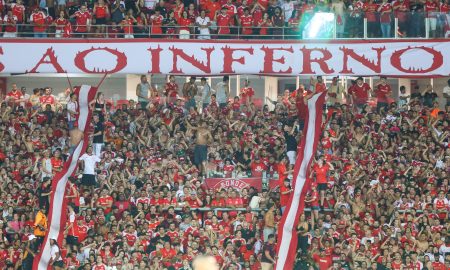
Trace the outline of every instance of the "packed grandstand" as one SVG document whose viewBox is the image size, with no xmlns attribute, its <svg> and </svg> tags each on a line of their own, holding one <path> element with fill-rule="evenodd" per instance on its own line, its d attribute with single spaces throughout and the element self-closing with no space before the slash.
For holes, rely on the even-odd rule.
<svg viewBox="0 0 450 270">
<path fill-rule="evenodd" d="M 138 99 L 116 104 L 100 91 L 89 105 L 94 112 L 89 130 L 84 133 L 91 143 L 78 161 L 80 166 L 67 185 L 65 196 L 69 202 L 62 243 L 51 240 L 51 266 L 55 269 L 190 269 L 193 258 L 202 253 L 214 256 L 222 269 L 271 269 L 276 260 L 275 243 L 279 223 L 290 196 L 297 145 L 303 134 L 305 102 L 315 93 L 328 90 L 321 136 L 308 179 L 311 184 L 306 193 L 306 208 L 296 229 L 298 237 L 297 260 L 291 269 L 418 269 L 450 269 L 449 177 L 450 161 L 449 134 L 450 80 L 439 97 L 430 85 L 413 94 L 406 94 L 402 85 L 397 99 L 392 99 L 392 88 L 384 77 L 373 83 L 373 89 L 360 77 L 344 90 L 335 78 L 327 86 L 320 76 L 294 91 L 286 91 L 275 100 L 267 99 L 266 105 L 256 104 L 254 97 L 256 91 L 248 80 L 235 98 L 230 96 L 227 75 L 217 85 L 209 85 L 206 78 L 190 78 L 180 86 L 173 75 L 167 77 L 167 83 L 158 91 L 143 75 L 136 88 Z M 78 96 L 69 89 L 57 98 L 49 87 L 30 89 L 13 84 L 0 105 L 1 121 L 0 174 L 1 180 L 0 269 L 33 269 L 33 261 L 41 250 L 47 230 L 52 178 L 60 171 L 74 150 L 68 133 L 77 130 Z M 211 185 L 205 180 L 258 178 L 261 186 L 233 184 Z M 438 107 L 443 98 L 446 102 L 445 109 Z M 369 97 L 376 97 L 376 103 L 369 102 Z"/>
<path fill-rule="evenodd" d="M 404 37 L 450 37 L 450 8 L 448 0 L 354 0 L 313 1 L 275 0 L 202 0 L 198 1 L 186 0 L 145 0 L 131 1 L 113 0 L 83 1 L 73 0 L 7 1 L 1 0 L 0 5 L 0 26 L 4 37 L 53 37 L 60 38 L 79 37 L 132 38 L 139 37 L 192 39 L 231 38 L 264 38 L 289 39 L 327 37 L 343 38 Z"/>
</svg>

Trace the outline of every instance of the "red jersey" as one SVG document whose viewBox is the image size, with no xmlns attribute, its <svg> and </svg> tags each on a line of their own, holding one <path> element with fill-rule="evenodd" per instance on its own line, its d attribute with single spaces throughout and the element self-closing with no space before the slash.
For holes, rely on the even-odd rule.
<svg viewBox="0 0 450 270">
<path fill-rule="evenodd" d="M 177 84 L 175 83 L 169 82 L 167 83 L 166 84 L 165 90 L 166 92 L 166 96 L 174 98 L 178 95 L 178 90 L 179 88 Z"/>
<path fill-rule="evenodd" d="M 389 84 L 379 84 L 375 92 L 377 99 L 378 102 L 382 102 L 387 103 L 388 101 L 388 96 L 391 92 L 391 88 Z"/>
<path fill-rule="evenodd" d="M 96 6 L 95 9 L 95 17 L 98 19 L 106 18 L 108 13 L 108 11 L 107 6 Z"/>
<path fill-rule="evenodd" d="M 260 28 L 260 35 L 266 35 L 268 34 L 268 30 L 271 25 L 271 20 L 269 19 L 268 18 L 265 22 L 262 18 L 258 20 L 258 24 Z"/>
<path fill-rule="evenodd" d="M 178 30 L 184 30 L 188 31 L 190 30 L 189 27 L 192 23 L 191 19 L 187 18 L 180 18 L 178 22 L 179 26 L 180 24 L 180 29 Z"/>
<path fill-rule="evenodd" d="M 30 22 L 33 22 L 34 26 L 34 32 L 44 32 L 46 29 L 45 25 L 46 23 L 46 15 L 41 11 L 37 11 L 39 12 L 33 12 L 30 17 Z"/>
<path fill-rule="evenodd" d="M 51 162 L 52 168 L 53 168 L 57 170 L 61 169 L 63 165 L 63 160 L 59 158 L 53 157 L 51 158 Z"/>
<path fill-rule="evenodd" d="M 151 31 L 152 34 L 162 34 L 162 23 L 164 19 L 165 18 L 161 15 L 152 15 L 150 19 L 151 21 L 152 26 Z"/>
<path fill-rule="evenodd" d="M 107 207 L 111 202 L 111 207 L 106 208 L 104 211 L 105 214 L 108 214 L 111 210 L 112 204 L 113 202 L 113 198 L 111 196 L 107 196 L 105 197 L 100 197 L 97 201 L 99 205 L 103 207 Z"/>
<path fill-rule="evenodd" d="M 127 242 L 128 245 L 130 246 L 134 246 L 135 243 L 137 239 L 137 237 L 135 233 L 122 232 L 124 233 L 122 234 L 125 238 Z"/>
<path fill-rule="evenodd" d="M 404 1 L 403 2 L 399 1 L 395 1 L 393 4 L 393 8 L 395 9 L 394 13 L 400 22 L 404 22 L 406 21 L 408 17 L 408 13 L 410 9 L 409 4 L 408 2 Z"/>
<path fill-rule="evenodd" d="M 450 11 L 450 5 L 446 3 L 441 3 L 440 8 L 440 12 L 443 13 L 449 13 Z"/>
<path fill-rule="evenodd" d="M 41 104 L 44 105 L 48 104 L 53 105 L 55 104 L 55 100 L 54 96 L 50 95 L 45 95 L 39 98 Z"/>
<path fill-rule="evenodd" d="M 261 177 L 263 173 L 267 168 L 265 164 L 261 162 L 255 163 L 257 162 L 253 162 L 250 166 L 251 168 L 253 178 L 254 177 Z"/>
<path fill-rule="evenodd" d="M 24 5 L 20 4 L 12 3 L 11 6 L 11 8 L 13 15 L 17 17 L 17 21 L 20 23 L 24 21 L 24 15 L 25 9 Z"/>
<path fill-rule="evenodd" d="M 133 34 L 133 21 L 130 17 L 129 19 L 125 19 L 121 21 L 122 28 L 124 32 L 124 34 Z"/>
<path fill-rule="evenodd" d="M 318 184 L 326 184 L 327 182 L 327 173 L 330 168 L 328 164 L 324 164 L 324 165 L 320 167 L 316 164 L 315 164 L 313 168 L 316 174 L 316 180 Z"/>
<path fill-rule="evenodd" d="M 222 8 L 226 8 L 227 9 L 227 13 L 226 13 L 231 19 L 237 12 L 237 10 L 235 5 L 231 4 L 226 4 L 222 6 Z"/>
<path fill-rule="evenodd" d="M 376 11 L 377 13 L 378 5 L 375 3 L 365 3 L 363 7 L 363 8 L 365 11 L 365 15 L 366 17 L 368 22 L 376 22 L 377 20 Z"/>
<path fill-rule="evenodd" d="M 78 11 L 74 13 L 74 15 L 76 18 L 76 23 L 77 25 L 75 29 L 76 32 L 83 33 L 87 32 L 87 25 L 90 19 L 91 19 L 91 15 L 88 11 L 84 12 Z"/>
<path fill-rule="evenodd" d="M 12 91 L 7 94 L 8 98 L 13 99 L 15 101 L 21 99 L 23 96 L 21 92 L 22 91 L 17 90 L 16 91 Z"/>
<path fill-rule="evenodd" d="M 426 1 L 425 6 L 425 10 L 427 13 L 427 17 L 431 18 L 431 17 L 435 18 L 436 16 L 436 14 L 435 13 L 439 11 L 439 4 L 434 1 Z"/>
<path fill-rule="evenodd" d="M 242 34 L 247 35 L 251 35 L 252 33 L 252 28 L 251 28 L 253 24 L 253 17 L 250 15 L 244 15 L 240 17 L 241 24 L 242 28 Z M 252 88 L 247 88 L 250 89 Z"/>
<path fill-rule="evenodd" d="M 287 205 L 289 198 L 291 193 L 284 194 L 282 193 L 291 190 L 289 189 L 291 188 L 287 187 L 283 184 L 280 188 L 280 203 L 281 207 L 283 207 Z"/>
<path fill-rule="evenodd" d="M 65 26 L 68 24 L 68 20 L 64 18 L 59 18 L 54 21 L 56 25 L 56 29 L 59 30 L 63 31 Z"/>
<path fill-rule="evenodd" d="M 319 267 L 319 269 L 329 269 L 332 265 L 332 261 L 330 256 L 325 256 L 321 257 L 321 256 L 317 254 L 313 254 L 313 259 Z"/>
<path fill-rule="evenodd" d="M 106 266 L 103 264 L 99 265 L 97 265 L 93 266 L 92 270 L 106 270 Z"/>
<path fill-rule="evenodd" d="M 389 11 L 392 11 L 392 7 L 390 3 L 383 3 L 380 8 L 380 22 L 383 23 L 390 23 L 391 19 L 390 18 L 391 12 Z"/>
<path fill-rule="evenodd" d="M 231 18 L 227 13 L 226 15 L 218 14 L 216 20 L 217 18 L 217 26 L 219 27 L 218 34 L 226 34 L 224 35 L 230 34 L 230 29 L 229 27 L 231 23 Z"/>
<path fill-rule="evenodd" d="M 363 103 L 367 102 L 368 96 L 369 91 L 371 90 L 370 86 L 366 83 L 364 83 L 361 85 L 355 84 L 354 86 L 350 87 L 349 92 L 349 94 L 354 95 L 355 95 L 356 99 L 355 101 L 360 104 Z"/>
<path fill-rule="evenodd" d="M 220 3 L 216 2 L 209 1 L 206 5 L 207 10 L 209 10 L 208 16 L 212 22 L 213 19 L 214 21 L 214 18 L 217 10 L 218 11 L 219 11 L 221 7 Z"/>
</svg>

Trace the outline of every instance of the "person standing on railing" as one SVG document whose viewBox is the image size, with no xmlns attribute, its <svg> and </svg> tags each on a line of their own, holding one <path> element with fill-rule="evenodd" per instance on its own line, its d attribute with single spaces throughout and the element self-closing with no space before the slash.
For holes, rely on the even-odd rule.
<svg viewBox="0 0 450 270">
<path fill-rule="evenodd" d="M 107 21 L 110 17 L 110 12 L 108 7 L 107 4 L 105 4 L 104 0 L 98 0 L 98 2 L 94 4 L 93 13 L 95 20 L 95 25 L 97 25 L 96 29 L 96 33 L 97 37 L 105 37 L 106 31 L 106 27 Z"/>
<path fill-rule="evenodd" d="M 379 6 L 378 11 L 380 14 L 380 19 L 382 36 L 383 38 L 387 38 L 391 37 L 391 21 L 392 7 L 391 3 L 388 3 L 387 0 L 383 0 L 383 3 Z"/>
<path fill-rule="evenodd" d="M 33 12 L 30 16 L 30 20 L 29 20 L 34 27 L 33 26 L 34 37 L 37 38 L 43 38 L 47 37 L 46 28 L 45 26 L 46 22 L 46 16 L 44 12 L 42 11 L 37 7 L 33 10 Z"/>
<path fill-rule="evenodd" d="M 3 37 L 8 38 L 13 38 L 17 37 L 17 17 L 14 15 L 13 14 L 11 10 L 4 16 L 3 20 L 4 28 L 4 32 Z"/>
<path fill-rule="evenodd" d="M 75 31 L 77 34 L 83 38 L 86 38 L 90 28 L 91 15 L 87 8 L 88 7 L 84 4 L 80 7 L 79 11 L 75 12 L 70 18 L 76 18 L 76 26 Z"/>
<path fill-rule="evenodd" d="M 196 18 L 196 24 L 199 30 L 199 36 L 196 38 L 206 40 L 211 38 L 210 35 L 210 29 L 211 23 L 210 18 L 206 16 L 206 12 L 205 10 L 201 10 L 200 12 L 200 16 Z"/>
</svg>

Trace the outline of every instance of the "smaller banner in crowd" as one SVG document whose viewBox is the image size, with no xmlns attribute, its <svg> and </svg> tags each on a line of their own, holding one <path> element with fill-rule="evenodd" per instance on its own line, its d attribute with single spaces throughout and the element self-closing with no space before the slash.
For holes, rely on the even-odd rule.
<svg viewBox="0 0 450 270">
<path fill-rule="evenodd" d="M 205 181 L 206 185 L 209 189 L 213 189 L 218 190 L 232 188 L 239 190 L 252 187 L 260 191 L 262 190 L 262 178 L 260 177 L 253 177 L 249 178 L 206 178 Z"/>
</svg>

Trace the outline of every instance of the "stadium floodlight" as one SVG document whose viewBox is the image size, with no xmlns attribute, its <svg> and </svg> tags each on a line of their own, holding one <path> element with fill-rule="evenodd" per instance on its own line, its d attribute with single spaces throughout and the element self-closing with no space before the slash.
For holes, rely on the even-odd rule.
<svg viewBox="0 0 450 270">
<path fill-rule="evenodd" d="M 319 12 L 314 14 L 310 21 L 307 24 L 303 32 L 303 38 L 309 39 L 324 38 L 331 38 L 333 33 L 334 27 L 335 15 L 336 14 L 332 13 Z"/>
</svg>

